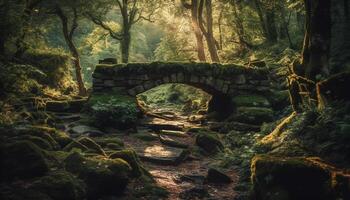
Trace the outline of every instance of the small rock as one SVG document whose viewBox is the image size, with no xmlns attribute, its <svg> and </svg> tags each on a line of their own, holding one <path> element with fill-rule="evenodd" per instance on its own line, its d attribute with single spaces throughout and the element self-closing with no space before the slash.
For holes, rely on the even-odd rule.
<svg viewBox="0 0 350 200">
<path fill-rule="evenodd" d="M 208 182 L 215 183 L 223 183 L 227 184 L 232 182 L 231 178 L 222 172 L 216 169 L 212 168 L 211 167 L 208 171 L 207 178 Z"/>
</svg>

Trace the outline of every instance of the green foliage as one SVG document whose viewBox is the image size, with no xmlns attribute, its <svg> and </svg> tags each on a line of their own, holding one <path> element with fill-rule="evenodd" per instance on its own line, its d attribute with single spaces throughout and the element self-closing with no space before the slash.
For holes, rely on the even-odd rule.
<svg viewBox="0 0 350 200">
<path fill-rule="evenodd" d="M 207 104 L 211 97 L 212 96 L 200 89 L 190 86 L 182 84 L 165 84 L 151 89 L 139 95 L 138 94 L 138 98 L 146 104 L 150 108 L 168 108 L 171 110 L 180 112 L 184 111 L 191 112 L 195 112 L 201 109 L 207 110 Z"/>
<path fill-rule="evenodd" d="M 138 109 L 135 101 L 129 97 L 103 94 L 96 94 L 91 97 L 89 104 L 89 111 L 93 116 L 95 125 L 96 125 L 102 128 L 111 127 L 123 129 L 134 127 L 138 118 Z"/>
</svg>

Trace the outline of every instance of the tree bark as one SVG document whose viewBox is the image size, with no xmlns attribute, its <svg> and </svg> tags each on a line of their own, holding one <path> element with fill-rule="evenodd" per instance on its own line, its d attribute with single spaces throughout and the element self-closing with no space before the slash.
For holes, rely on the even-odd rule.
<svg viewBox="0 0 350 200">
<path fill-rule="evenodd" d="M 202 32 L 206 39 L 208 48 L 212 62 L 220 62 L 220 60 L 217 52 L 216 41 L 213 35 L 213 24 L 212 11 L 212 7 L 211 0 L 201 0 L 199 6 L 199 25 Z M 206 12 L 206 29 L 204 25 L 203 15 L 204 4 L 205 4 Z"/>
<path fill-rule="evenodd" d="M 187 9 L 191 10 L 191 20 L 192 28 L 196 38 L 197 49 L 197 53 L 199 61 L 204 62 L 206 62 L 205 49 L 204 50 L 203 35 L 200 29 L 198 19 L 198 0 L 191 0 L 191 4 L 187 4 L 184 0 L 182 0 L 182 5 Z"/>
<path fill-rule="evenodd" d="M 330 0 L 304 0 L 305 4 L 306 14 L 306 30 L 304 40 L 303 50 L 302 55 L 303 55 L 302 64 L 305 68 L 305 77 L 312 80 L 315 80 L 317 75 L 320 75 L 326 77 L 329 75 L 329 66 L 328 66 L 331 31 Z"/>
<path fill-rule="evenodd" d="M 268 9 L 266 12 L 266 22 L 267 37 L 267 41 L 273 43 L 277 42 L 277 30 L 275 18 L 275 11 L 272 9 Z"/>
<path fill-rule="evenodd" d="M 260 21 L 263 32 L 264 35 L 268 43 L 269 42 L 273 43 L 277 42 L 277 30 L 275 18 L 275 12 L 274 10 L 275 6 L 272 6 L 272 8 L 264 8 L 259 0 L 254 0 L 255 5 Z"/>
<path fill-rule="evenodd" d="M 56 8 L 56 13 L 59 18 L 60 18 L 62 26 L 62 31 L 67 45 L 73 58 L 73 63 L 75 68 L 75 72 L 79 90 L 79 95 L 84 96 L 88 95 L 87 94 L 87 93 L 82 76 L 81 70 L 80 57 L 79 53 L 73 41 L 73 36 L 74 32 L 77 27 L 77 17 L 76 12 L 73 8 L 74 12 L 74 16 L 71 29 L 69 31 L 68 24 L 68 20 L 67 16 L 63 13 L 63 10 L 59 7 Z"/>
<path fill-rule="evenodd" d="M 197 43 L 197 47 L 198 59 L 202 62 L 206 62 L 205 49 L 204 51 L 203 35 L 199 27 L 198 16 L 198 0 L 192 0 L 192 10 L 191 14 L 192 22 L 193 29 L 195 34 Z"/>
<path fill-rule="evenodd" d="M 125 30 L 123 36 L 122 40 L 120 40 L 121 52 L 122 62 L 124 63 L 128 63 L 129 61 L 130 44 L 131 42 L 131 35 L 129 30 Z"/>
</svg>

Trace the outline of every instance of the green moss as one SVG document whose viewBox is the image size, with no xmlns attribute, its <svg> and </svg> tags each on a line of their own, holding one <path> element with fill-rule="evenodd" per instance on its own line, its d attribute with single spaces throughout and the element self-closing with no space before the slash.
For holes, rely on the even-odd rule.
<svg viewBox="0 0 350 200">
<path fill-rule="evenodd" d="M 31 135 L 39 136 L 40 137 L 44 133 L 48 134 L 55 142 L 57 146 L 57 143 L 62 147 L 66 145 L 72 141 L 72 140 L 65 132 L 58 130 L 57 129 L 45 126 L 29 126 L 24 130 L 28 130 Z M 50 142 L 53 143 L 53 141 Z"/>
<path fill-rule="evenodd" d="M 107 147 L 108 144 L 114 144 L 119 146 L 122 147 L 124 146 L 124 142 L 115 135 L 109 135 L 101 137 L 96 137 L 94 138 L 95 142 L 104 148 Z"/>
<path fill-rule="evenodd" d="M 132 175 L 135 177 L 139 177 L 144 174 L 145 169 L 143 167 L 135 151 L 129 149 L 127 150 L 116 151 L 108 157 L 112 159 L 118 158 L 122 159 L 128 162 L 130 165 L 132 169 Z"/>
<path fill-rule="evenodd" d="M 32 142 L 38 146 L 39 147 L 46 150 L 53 150 L 53 148 L 51 144 L 49 142 L 44 139 L 40 137 L 32 136 L 28 137 L 27 136 L 27 140 L 28 140 Z"/>
<path fill-rule="evenodd" d="M 213 132 L 209 132 L 199 132 L 196 137 L 196 144 L 208 153 L 212 153 L 210 154 L 216 153 L 223 150 L 224 147 L 219 138 L 217 134 Z"/>
<path fill-rule="evenodd" d="M 268 108 L 256 107 L 238 107 L 237 109 L 237 113 L 234 117 L 234 119 L 240 122 L 245 123 L 257 125 L 263 124 L 261 123 L 265 122 L 271 122 L 273 119 L 273 112 L 272 110 Z"/>
<path fill-rule="evenodd" d="M 139 110 L 136 104 L 136 100 L 128 96 L 119 95 L 97 94 L 92 95 L 87 104 L 87 112 L 91 113 L 93 117 L 95 125 L 101 128 L 112 127 L 122 129 L 127 129 L 135 126 L 138 118 Z"/>
<path fill-rule="evenodd" d="M 45 176 L 34 182 L 30 188 L 35 190 L 40 191 L 45 193 L 53 199 L 74 199 L 78 200 L 81 199 L 85 199 L 86 187 L 83 181 L 82 181 L 78 179 L 72 174 L 68 172 L 64 171 L 55 171 Z"/>
<path fill-rule="evenodd" d="M 8 179 L 13 179 L 17 177 L 20 178 L 30 178 L 43 175 L 49 170 L 49 167 L 46 158 L 44 157 L 43 150 L 39 147 L 31 142 L 27 141 L 18 141 L 8 145 L 1 146 L 2 167 L 1 172 L 1 177 Z"/>
<path fill-rule="evenodd" d="M 83 157 L 80 153 L 75 152 L 68 156 L 65 160 L 65 167 L 68 171 L 78 175 L 78 177 L 84 180 L 88 187 L 87 189 L 89 198 L 93 199 L 97 199 L 103 196 L 108 195 L 120 195 L 125 189 L 129 180 L 129 175 L 131 171 L 131 167 L 125 160 L 119 159 L 107 159 L 104 157 L 97 157 L 87 158 Z"/>
<path fill-rule="evenodd" d="M 331 191 L 331 174 L 326 165 L 315 158 L 295 157 L 275 157 L 267 155 L 259 155 L 252 158 L 251 173 L 252 173 L 251 178 L 255 191 L 260 198 L 266 199 L 270 199 L 271 195 L 273 196 L 276 191 L 273 189 L 278 186 L 280 188 L 286 191 L 289 195 L 290 199 L 298 199 L 302 200 L 311 199 L 318 199 L 323 200 L 330 199 Z"/>
<path fill-rule="evenodd" d="M 244 106 L 261 106 L 263 107 L 270 106 L 270 104 L 268 100 L 265 97 L 257 95 L 238 95 L 240 96 L 235 96 L 232 100 L 235 106 L 239 107 Z"/>
<path fill-rule="evenodd" d="M 89 151 L 97 153 L 101 155 L 106 155 L 104 151 L 100 145 L 96 143 L 93 139 L 86 137 L 82 137 L 77 140 L 77 142 L 78 142 L 87 147 Z"/>
<path fill-rule="evenodd" d="M 72 141 L 72 142 L 67 145 L 63 148 L 63 151 L 72 151 L 74 149 L 78 149 L 82 151 L 83 152 L 85 152 L 89 150 L 90 149 L 86 146 L 75 140 Z"/>
</svg>

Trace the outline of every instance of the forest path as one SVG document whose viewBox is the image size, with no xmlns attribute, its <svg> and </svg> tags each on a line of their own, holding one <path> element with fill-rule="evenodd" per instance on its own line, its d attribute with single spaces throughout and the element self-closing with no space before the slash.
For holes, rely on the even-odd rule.
<svg viewBox="0 0 350 200">
<path fill-rule="evenodd" d="M 164 114 L 173 120 L 158 119 L 158 118 L 146 117 L 138 128 L 138 137 L 131 135 L 125 135 L 122 138 L 127 148 L 131 148 L 135 150 L 143 162 L 145 166 L 153 176 L 159 186 L 166 189 L 169 193 L 168 200 L 185 199 L 203 199 L 220 200 L 233 199 L 236 195 L 234 188 L 238 182 L 238 175 L 235 170 L 228 170 L 224 172 L 233 181 L 225 184 L 220 184 L 208 183 L 206 177 L 211 166 L 217 162 L 214 157 L 197 154 L 193 155 L 197 147 L 195 143 L 195 135 L 183 130 L 202 128 L 203 126 L 197 123 L 192 123 L 188 121 L 188 117 L 174 113 L 165 113 L 157 112 L 161 115 Z"/>
<path fill-rule="evenodd" d="M 182 113 L 172 112 L 166 109 L 158 109 L 153 112 L 161 118 L 147 116 L 142 120 L 137 127 L 137 132 L 128 130 L 126 135 L 124 131 L 118 131 L 117 137 L 123 141 L 126 148 L 133 149 L 138 155 L 143 163 L 144 167 L 152 174 L 157 185 L 167 190 L 170 193 L 167 199 L 172 200 L 183 199 L 187 200 L 198 199 L 223 200 L 233 199 L 237 195 L 234 189 L 239 180 L 238 173 L 232 169 L 225 170 L 224 174 L 230 178 L 232 182 L 223 184 L 211 183 L 207 181 L 208 170 L 216 166 L 218 162 L 214 156 L 204 155 L 198 153 L 199 148 L 195 143 L 196 134 L 186 130 L 202 129 L 206 126 L 201 124 L 203 116 L 199 115 L 189 117 Z M 74 138 L 85 135 L 92 136 L 105 134 L 96 128 L 86 125 L 80 124 L 79 120 L 87 117 L 80 113 L 55 113 L 56 117 L 60 118 L 62 122 L 60 129 L 69 133 Z M 129 192 L 134 191 L 135 187 L 142 187 L 142 183 L 129 184 Z M 116 130 L 111 130 L 110 134 L 115 135 Z M 128 199 L 128 191 L 123 199 Z"/>
</svg>

